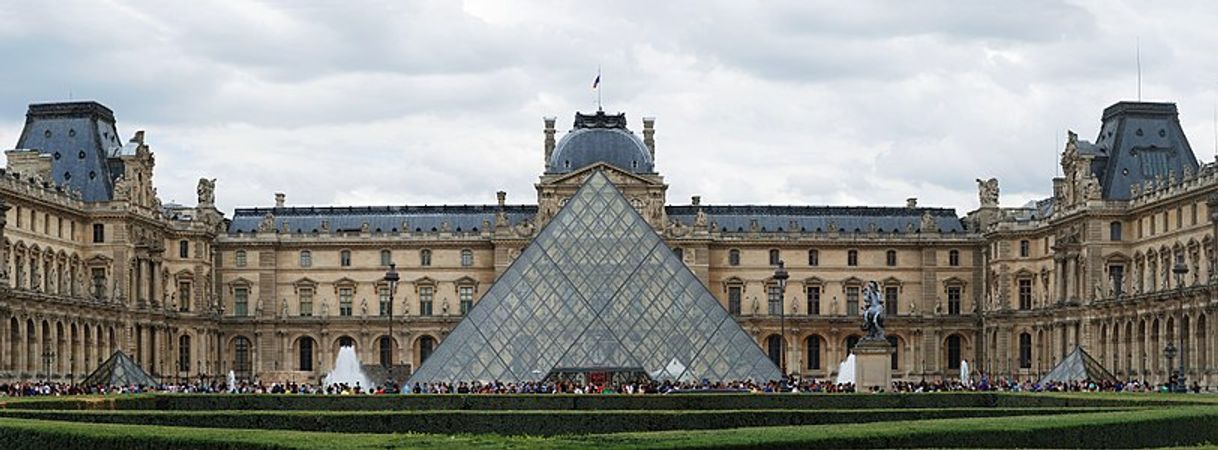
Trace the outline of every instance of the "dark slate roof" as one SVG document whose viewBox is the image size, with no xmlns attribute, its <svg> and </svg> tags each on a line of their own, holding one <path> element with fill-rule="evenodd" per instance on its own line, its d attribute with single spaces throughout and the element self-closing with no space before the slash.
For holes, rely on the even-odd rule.
<svg viewBox="0 0 1218 450">
<path fill-rule="evenodd" d="M 1128 200 L 1130 196 L 1130 186 L 1136 183 L 1142 183 L 1160 176 L 1166 179 L 1175 172 L 1177 179 L 1182 179 L 1184 169 L 1188 168 L 1196 174 L 1198 163 L 1179 122 L 1177 107 L 1173 103 L 1119 102 L 1103 110 L 1101 132 L 1094 143 L 1079 141 L 1079 153 L 1096 155 L 1091 168 L 1102 186 L 1102 197 L 1107 200 Z"/>
<path fill-rule="evenodd" d="M 839 232 L 868 232 L 873 222 L 879 232 L 904 232 L 911 223 L 915 231 L 920 231 L 922 214 L 929 212 L 942 232 L 965 232 L 965 225 L 951 208 L 855 207 L 830 206 L 706 205 L 699 206 L 682 205 L 665 207 L 669 218 L 688 226 L 692 225 L 699 207 L 706 214 L 708 224 L 716 223 L 721 231 L 750 231 L 753 219 L 757 220 L 760 231 L 790 231 L 790 222 L 795 220 L 800 231 L 829 231 L 829 222 L 833 221 Z"/>
<path fill-rule="evenodd" d="M 624 113 L 608 115 L 601 111 L 591 115 L 576 113 L 573 129 L 558 142 L 546 167 L 546 173 L 568 173 L 598 162 L 606 162 L 620 169 L 635 173 L 654 173 L 654 165 L 650 152 L 646 145 L 628 129 Z"/>
<path fill-rule="evenodd" d="M 36 150 L 43 154 L 52 155 L 52 178 L 57 185 L 66 182 L 69 186 L 79 189 L 84 200 L 90 202 L 111 200 L 114 177 L 122 173 L 121 162 L 109 161 L 111 154 L 121 151 L 122 145 L 117 132 L 113 112 L 105 106 L 93 101 L 82 102 L 38 103 L 29 105 L 24 128 L 16 146 L 17 149 Z"/>
<path fill-rule="evenodd" d="M 285 221 L 292 231 L 309 232 L 319 231 L 323 220 L 329 221 L 329 229 L 334 232 L 343 231 L 358 231 L 366 221 L 371 231 L 390 232 L 400 231 L 403 221 L 407 221 L 410 231 L 421 232 L 440 231 L 444 222 L 448 222 L 451 231 L 480 231 L 485 220 L 493 224 L 499 207 L 495 205 L 449 205 L 423 206 L 320 207 L 244 208 L 236 209 L 228 229 L 228 233 L 249 232 L 256 231 L 264 216 L 269 212 L 275 216 L 277 230 L 281 230 Z M 505 210 L 509 223 L 514 225 L 535 215 L 538 207 L 530 205 L 505 205 Z"/>
</svg>

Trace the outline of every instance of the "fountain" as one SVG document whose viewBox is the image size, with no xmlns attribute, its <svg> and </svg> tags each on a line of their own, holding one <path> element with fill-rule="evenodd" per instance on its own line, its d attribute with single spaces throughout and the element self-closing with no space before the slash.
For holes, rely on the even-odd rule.
<svg viewBox="0 0 1218 450">
<path fill-rule="evenodd" d="M 233 370 L 229 370 L 227 378 L 227 382 L 228 392 L 232 393 L 236 393 L 236 382 L 235 373 Z"/>
<path fill-rule="evenodd" d="M 970 370 L 967 361 L 962 360 L 960 366 L 960 383 L 965 387 L 971 386 L 970 374 Z"/>
<path fill-rule="evenodd" d="M 365 390 L 371 389 L 375 386 L 361 369 L 360 363 L 354 348 L 350 346 L 343 346 L 339 350 L 335 363 L 334 369 L 324 377 L 324 385 L 329 386 L 337 384 L 345 384 L 349 387 L 353 388 L 357 386 Z"/>
<path fill-rule="evenodd" d="M 835 384 L 856 384 L 855 365 L 855 356 L 852 352 L 839 366 L 838 374 L 836 379 Z"/>
</svg>

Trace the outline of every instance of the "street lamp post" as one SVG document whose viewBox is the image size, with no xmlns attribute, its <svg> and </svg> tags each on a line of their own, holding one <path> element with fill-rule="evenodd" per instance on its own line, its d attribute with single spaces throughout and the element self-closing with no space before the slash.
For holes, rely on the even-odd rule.
<svg viewBox="0 0 1218 450">
<path fill-rule="evenodd" d="M 1183 256 L 1180 256 L 1171 270 L 1176 277 L 1179 300 L 1179 315 L 1176 326 L 1176 331 L 1178 346 L 1180 353 L 1179 366 L 1176 381 L 1175 391 L 1180 392 L 1186 392 L 1187 388 L 1185 370 L 1186 372 L 1186 359 L 1187 351 L 1184 344 L 1184 332 L 1183 328 L 1184 312 L 1184 305 L 1185 299 L 1183 289 L 1183 278 L 1190 271 L 1183 261 Z"/>
<path fill-rule="evenodd" d="M 785 267 L 784 261 L 779 260 L 773 278 L 777 282 L 779 290 L 780 318 L 780 369 L 784 378 L 787 377 L 785 343 L 786 338 L 785 329 L 785 290 L 787 282 L 789 278 L 789 274 Z"/>
<path fill-rule="evenodd" d="M 396 290 L 396 286 L 401 277 L 396 270 L 396 266 L 392 261 L 389 265 L 389 270 L 385 273 L 384 281 L 388 284 L 389 296 L 386 307 L 389 320 L 388 327 L 389 336 L 390 356 L 385 362 L 385 367 L 388 374 L 393 357 L 394 344 L 393 329 L 393 307 Z M 390 372 L 389 376 L 392 380 L 392 375 Z"/>
</svg>

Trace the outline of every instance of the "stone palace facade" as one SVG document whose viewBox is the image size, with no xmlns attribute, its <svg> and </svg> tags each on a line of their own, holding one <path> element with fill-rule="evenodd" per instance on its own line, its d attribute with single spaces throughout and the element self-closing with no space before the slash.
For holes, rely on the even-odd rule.
<svg viewBox="0 0 1218 450">
<path fill-rule="evenodd" d="M 503 191 L 488 205 L 332 207 L 287 205 L 285 195 L 276 193 L 274 206 L 237 209 L 229 219 L 215 207 L 215 179 L 200 179 L 196 206 L 161 204 L 152 180 L 156 160 L 141 131 L 122 141 L 112 111 L 96 102 L 30 104 L 24 129 L 0 176 L 2 267 L 0 271 L 0 381 L 39 379 L 78 381 L 116 350 L 123 350 L 154 375 L 166 381 L 220 379 L 231 370 L 245 380 L 317 382 L 331 368 L 339 346 L 352 344 L 370 371 L 402 377 L 424 361 L 592 171 L 602 170 L 763 350 L 785 371 L 818 378 L 832 377 L 861 332 L 858 311 L 865 281 L 877 280 L 887 302 L 892 379 L 955 378 L 963 360 L 976 370 L 1028 379 L 1044 373 L 1076 346 L 1082 346 L 1118 377 L 1165 381 L 1169 370 L 1163 347 L 1179 341 L 1190 380 L 1215 385 L 1215 304 L 1214 237 L 1218 219 L 1218 172 L 1213 164 L 1200 165 L 1184 136 L 1173 104 L 1120 102 L 1106 109 L 1096 142 L 1080 141 L 1072 132 L 1060 159 L 1064 176 L 1052 180 L 1053 196 L 1018 209 L 998 207 L 998 180 L 978 180 L 979 208 L 962 216 L 952 209 L 919 206 L 915 198 L 895 207 L 704 205 L 699 197 L 672 203 L 656 164 L 655 119 L 643 118 L 641 136 L 630 130 L 625 114 L 576 114 L 572 128 L 560 136 L 555 118 L 544 119 L 543 171 L 528 204 L 509 204 Z M 791 273 L 784 292 L 772 278 L 779 259 Z M 392 262 L 401 278 L 394 292 L 383 279 Z"/>
</svg>

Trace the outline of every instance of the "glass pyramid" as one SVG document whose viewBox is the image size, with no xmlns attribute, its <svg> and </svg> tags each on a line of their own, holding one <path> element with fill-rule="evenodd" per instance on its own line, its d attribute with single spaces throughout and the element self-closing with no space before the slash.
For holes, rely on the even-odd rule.
<svg viewBox="0 0 1218 450">
<path fill-rule="evenodd" d="M 779 370 L 605 176 L 601 171 L 593 172 L 572 197 L 410 379 L 411 383 L 478 381 L 539 381 L 555 370 L 577 370 L 601 368 L 643 370 L 654 380 L 752 380 L 761 382 L 780 378 Z"/>
<path fill-rule="evenodd" d="M 156 386 L 160 384 L 128 356 L 120 350 L 115 353 L 82 381 L 81 386 L 104 386 L 108 387 L 119 386 Z"/>
<path fill-rule="evenodd" d="M 1080 346 L 1076 346 L 1073 351 L 1064 358 L 1049 372 L 1038 381 L 1042 384 L 1053 382 L 1064 383 L 1082 381 L 1101 382 L 1105 381 L 1116 382 L 1117 378 L 1107 370 L 1084 350 Z"/>
</svg>

